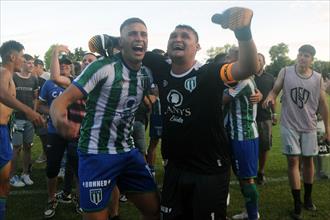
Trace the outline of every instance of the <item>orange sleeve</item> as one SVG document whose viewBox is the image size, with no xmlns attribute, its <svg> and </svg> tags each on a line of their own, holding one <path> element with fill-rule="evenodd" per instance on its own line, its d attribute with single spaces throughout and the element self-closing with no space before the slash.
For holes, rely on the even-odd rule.
<svg viewBox="0 0 330 220">
<path fill-rule="evenodd" d="M 236 81 L 233 78 L 232 73 L 232 69 L 233 63 L 229 63 L 231 64 L 225 64 L 221 67 L 220 72 L 220 77 L 222 81 L 226 83 L 231 83 Z"/>
</svg>

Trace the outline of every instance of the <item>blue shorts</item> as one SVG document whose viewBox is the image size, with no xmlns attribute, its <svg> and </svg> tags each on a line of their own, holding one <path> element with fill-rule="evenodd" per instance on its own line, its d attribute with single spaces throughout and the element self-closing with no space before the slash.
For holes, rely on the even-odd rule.
<svg viewBox="0 0 330 220">
<path fill-rule="evenodd" d="M 161 138 L 162 134 L 162 119 L 161 115 L 157 114 L 151 114 L 150 117 L 150 121 L 149 136 L 152 138 Z"/>
<path fill-rule="evenodd" d="M 236 176 L 240 179 L 246 179 L 253 178 L 257 176 L 258 164 L 258 151 L 259 139 L 257 138 L 255 139 L 241 141 L 235 140 L 231 140 L 232 154 L 232 164 L 233 170 Z"/>
<path fill-rule="evenodd" d="M 0 125 L 0 170 L 12 159 L 13 151 L 12 145 L 10 141 L 10 137 L 8 127 L 7 125 Z"/>
<path fill-rule="evenodd" d="M 79 161 L 79 169 L 80 205 L 84 212 L 95 212 L 107 208 L 113 188 L 116 183 L 122 193 L 136 193 L 155 192 L 157 188 L 152 175 L 141 153 L 137 149 L 133 149 L 129 152 L 117 154 L 85 154 L 78 151 Z"/>
</svg>

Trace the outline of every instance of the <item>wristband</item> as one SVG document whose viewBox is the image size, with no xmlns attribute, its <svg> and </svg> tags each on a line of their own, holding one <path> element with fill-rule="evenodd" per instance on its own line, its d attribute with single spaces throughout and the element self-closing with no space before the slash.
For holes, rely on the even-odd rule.
<svg viewBox="0 0 330 220">
<path fill-rule="evenodd" d="M 252 36 L 251 31 L 249 26 L 245 27 L 244 27 L 240 29 L 235 30 L 234 32 L 237 39 L 237 40 L 242 41 L 248 41 L 252 39 Z"/>
</svg>

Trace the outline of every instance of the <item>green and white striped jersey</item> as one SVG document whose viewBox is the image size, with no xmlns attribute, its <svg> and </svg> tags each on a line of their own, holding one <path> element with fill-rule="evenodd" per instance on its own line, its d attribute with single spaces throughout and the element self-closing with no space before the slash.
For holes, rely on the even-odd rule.
<svg viewBox="0 0 330 220">
<path fill-rule="evenodd" d="M 242 80 L 233 88 L 229 88 L 229 94 L 233 99 L 229 104 L 228 114 L 229 118 L 229 123 L 230 135 L 231 139 L 240 141 L 243 140 L 254 139 L 258 137 L 258 133 L 256 120 L 257 110 L 257 104 L 252 104 L 249 99 L 251 94 L 255 94 L 256 85 L 253 79 L 249 78 L 249 79 Z"/>
<path fill-rule="evenodd" d="M 124 63 L 120 53 L 112 58 L 102 58 L 90 64 L 73 82 L 87 97 L 86 108 L 86 115 L 82 123 L 78 147 L 80 151 L 87 153 L 96 154 L 104 153 L 113 154 L 130 151 L 134 146 L 132 135 L 134 119 L 134 115 L 141 101 L 145 91 L 149 89 L 151 82 L 151 73 L 146 67 L 142 67 L 138 72 L 129 69 Z"/>
</svg>

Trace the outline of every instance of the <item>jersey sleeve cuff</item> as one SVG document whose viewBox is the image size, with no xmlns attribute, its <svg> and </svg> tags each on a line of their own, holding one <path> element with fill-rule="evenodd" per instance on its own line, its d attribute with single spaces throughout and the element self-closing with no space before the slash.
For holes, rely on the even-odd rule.
<svg viewBox="0 0 330 220">
<path fill-rule="evenodd" d="M 80 84 L 75 81 L 73 81 L 72 84 L 76 86 L 83 94 L 85 96 L 89 95 L 88 94 Z"/>
</svg>

